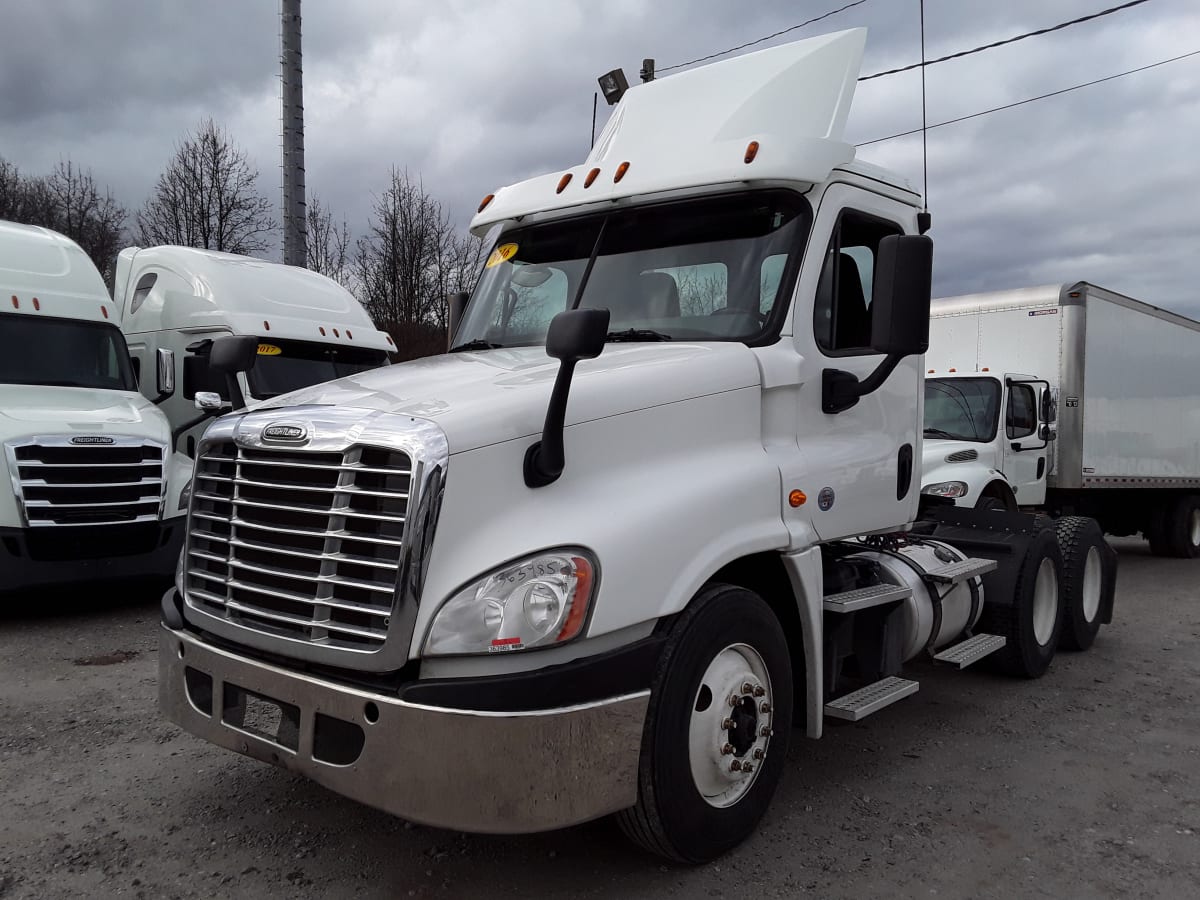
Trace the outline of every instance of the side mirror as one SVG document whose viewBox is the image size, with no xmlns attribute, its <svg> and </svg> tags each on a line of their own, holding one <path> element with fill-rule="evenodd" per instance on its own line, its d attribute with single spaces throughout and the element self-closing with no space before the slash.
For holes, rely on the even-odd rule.
<svg viewBox="0 0 1200 900">
<path fill-rule="evenodd" d="M 197 410 L 210 415 L 219 413 L 226 405 L 220 394 L 216 392 L 198 391 L 195 395 L 194 403 Z"/>
<path fill-rule="evenodd" d="M 447 348 L 454 346 L 454 337 L 464 314 L 470 295 L 466 292 L 457 292 L 446 295 L 447 311 Z"/>
<path fill-rule="evenodd" d="M 881 239 L 876 256 L 872 297 L 872 349 L 881 354 L 906 356 L 923 354 L 928 349 L 933 247 L 932 239 L 923 235 L 891 235 Z"/>
<path fill-rule="evenodd" d="M 1044 424 L 1040 426 L 1038 434 L 1040 439 L 1047 443 L 1057 440 L 1057 431 L 1051 424 Z"/>
<path fill-rule="evenodd" d="M 228 374 L 234 374 L 247 371 L 254 367 L 257 357 L 258 338 L 248 335 L 226 335 L 213 340 L 209 353 L 209 364 L 212 369 Z"/>
<path fill-rule="evenodd" d="M 565 465 L 563 434 L 566 407 L 575 366 L 578 361 L 597 357 L 604 350 L 611 315 L 608 309 L 575 309 L 559 313 L 552 319 L 547 333 L 546 348 L 547 355 L 561 361 L 547 410 L 542 439 L 528 448 L 524 460 L 524 478 L 528 487 L 541 487 L 552 483 L 560 477 Z"/>
<path fill-rule="evenodd" d="M 1057 406 L 1048 388 L 1042 391 L 1040 418 L 1045 423 L 1052 423 L 1056 421 Z"/>
<path fill-rule="evenodd" d="M 158 395 L 156 402 L 161 402 L 174 394 L 176 386 L 175 375 L 175 357 L 173 349 L 159 348 L 156 353 L 157 371 L 157 382 L 156 387 Z"/>
</svg>

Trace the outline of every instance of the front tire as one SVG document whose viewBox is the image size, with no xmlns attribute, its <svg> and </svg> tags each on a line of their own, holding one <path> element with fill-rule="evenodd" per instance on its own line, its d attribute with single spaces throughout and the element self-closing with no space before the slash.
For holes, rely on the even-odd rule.
<svg viewBox="0 0 1200 900">
<path fill-rule="evenodd" d="M 1055 521 L 1056 534 L 1063 557 L 1063 574 L 1062 589 L 1065 620 L 1060 639 L 1060 648 L 1077 651 L 1087 650 L 1093 643 L 1102 623 L 1105 609 L 1112 601 L 1112 594 L 1115 588 L 1115 570 L 1114 559 L 1097 522 L 1089 517 L 1067 516 Z"/>
<path fill-rule="evenodd" d="M 1017 577 L 1011 605 L 985 604 L 979 625 L 979 631 L 1005 636 L 1006 646 L 991 657 L 1003 672 L 1017 677 L 1036 678 L 1044 674 L 1055 654 L 1064 622 L 1064 604 L 1060 587 L 1063 579 L 1063 558 L 1054 529 L 1048 525 L 1037 533 L 1028 546 Z"/>
<path fill-rule="evenodd" d="M 696 864 L 709 861 L 732 849 L 752 833 L 767 808 L 780 779 L 787 756 L 793 713 L 793 680 L 788 646 L 777 616 L 757 594 L 736 586 L 716 584 L 704 588 L 673 624 L 655 675 L 639 759 L 637 806 L 616 815 L 624 834 L 650 852 L 681 862 Z"/>
</svg>

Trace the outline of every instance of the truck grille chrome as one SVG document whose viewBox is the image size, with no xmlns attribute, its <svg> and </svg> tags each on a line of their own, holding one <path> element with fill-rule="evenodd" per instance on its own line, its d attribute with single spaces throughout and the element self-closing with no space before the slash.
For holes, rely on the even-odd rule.
<svg viewBox="0 0 1200 900">
<path fill-rule="evenodd" d="M 197 461 L 193 482 L 185 567 L 187 599 L 193 606 L 259 632 L 347 650 L 378 650 L 387 639 L 399 578 L 413 478 L 413 460 L 402 450 L 355 445 L 341 452 L 310 452 L 294 448 L 248 448 L 233 442 L 207 443 Z"/>
<path fill-rule="evenodd" d="M 89 440 L 78 435 L 36 437 L 25 443 L 9 443 L 4 446 L 14 490 L 26 525 L 31 528 L 61 526 L 94 526 L 158 521 L 166 489 L 166 445 L 137 438 L 96 437 Z"/>
</svg>

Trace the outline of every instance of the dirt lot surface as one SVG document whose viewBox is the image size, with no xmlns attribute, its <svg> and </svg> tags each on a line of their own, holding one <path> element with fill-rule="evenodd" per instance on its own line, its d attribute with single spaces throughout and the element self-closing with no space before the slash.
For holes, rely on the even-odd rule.
<svg viewBox="0 0 1200 900">
<path fill-rule="evenodd" d="M 1138 541 L 1119 541 L 1121 568 L 1116 617 L 1088 654 L 1060 654 L 1045 679 L 1021 683 L 982 672 L 916 668 L 921 692 L 857 725 L 830 729 L 820 742 L 794 736 L 789 773 L 756 837 L 718 863 L 695 869 L 666 866 L 628 846 L 611 823 L 603 821 L 557 833 L 512 838 L 472 836 L 412 826 L 351 802 L 294 776 L 204 744 L 160 719 L 156 707 L 158 606 L 154 590 L 112 590 L 102 605 L 43 595 L 6 603 L 0 615 L 0 898 L 107 897 L 484 897 L 501 896 L 726 897 L 748 900 L 771 897 L 1197 897 L 1200 885 L 1200 562 L 1153 559 Z"/>
</svg>

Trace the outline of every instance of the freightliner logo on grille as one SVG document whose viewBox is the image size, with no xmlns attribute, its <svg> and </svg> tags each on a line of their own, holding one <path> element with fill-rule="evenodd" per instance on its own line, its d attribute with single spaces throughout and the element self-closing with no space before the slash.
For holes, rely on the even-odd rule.
<svg viewBox="0 0 1200 900">
<path fill-rule="evenodd" d="M 76 436 L 71 438 L 71 443 L 78 445 L 110 445 L 114 443 L 114 439 L 106 436 Z"/>
<path fill-rule="evenodd" d="M 305 426 L 288 423 L 275 423 L 267 426 L 263 429 L 262 436 L 264 441 L 286 443 L 301 443 L 308 440 L 308 430 Z"/>
</svg>

